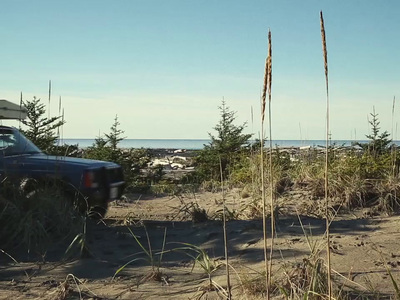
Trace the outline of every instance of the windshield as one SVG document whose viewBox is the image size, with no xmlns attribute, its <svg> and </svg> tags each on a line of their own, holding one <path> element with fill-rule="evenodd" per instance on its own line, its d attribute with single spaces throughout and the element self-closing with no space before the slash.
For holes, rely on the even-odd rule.
<svg viewBox="0 0 400 300">
<path fill-rule="evenodd" d="M 0 152 L 5 156 L 17 155 L 22 154 L 30 154 L 41 153 L 41 150 L 37 147 L 23 135 L 17 130 L 12 128 L 0 128 Z"/>
</svg>

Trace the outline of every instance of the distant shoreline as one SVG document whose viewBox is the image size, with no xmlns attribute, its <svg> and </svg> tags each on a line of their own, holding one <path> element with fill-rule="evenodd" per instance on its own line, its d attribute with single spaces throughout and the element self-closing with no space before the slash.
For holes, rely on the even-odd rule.
<svg viewBox="0 0 400 300">
<path fill-rule="evenodd" d="M 174 150 L 178 149 L 193 150 L 199 150 L 203 149 L 205 145 L 209 144 L 211 140 L 205 139 L 124 139 L 119 144 L 119 148 L 135 148 L 158 149 L 167 149 Z M 327 142 L 324 140 L 273 140 L 273 147 L 286 148 L 295 147 L 313 147 L 324 146 Z M 92 146 L 96 139 L 60 139 L 61 144 L 76 145 L 81 148 L 86 148 Z M 355 141 L 351 140 L 333 140 L 329 143 L 332 145 L 334 144 L 338 146 L 351 146 L 355 142 L 365 143 L 369 141 L 365 140 L 359 140 Z M 400 146 L 400 141 L 394 141 L 396 145 Z M 269 141 L 265 141 L 265 146 L 268 147 Z"/>
</svg>

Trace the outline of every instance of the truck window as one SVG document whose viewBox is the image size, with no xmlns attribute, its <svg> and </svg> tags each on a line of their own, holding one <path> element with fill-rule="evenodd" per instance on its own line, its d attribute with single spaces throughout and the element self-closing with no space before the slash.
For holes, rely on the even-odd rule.
<svg viewBox="0 0 400 300">
<path fill-rule="evenodd" d="M 24 136 L 18 131 L 11 128 L 0 128 L 0 150 L 4 156 L 16 155 L 25 154 L 30 154 L 41 153 L 40 149 L 39 149 L 31 142 Z"/>
</svg>

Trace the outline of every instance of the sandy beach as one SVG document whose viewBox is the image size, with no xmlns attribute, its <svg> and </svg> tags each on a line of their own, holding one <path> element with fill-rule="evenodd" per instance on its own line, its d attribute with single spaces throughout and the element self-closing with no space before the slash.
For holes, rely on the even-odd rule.
<svg viewBox="0 0 400 300">
<path fill-rule="evenodd" d="M 191 251 L 176 251 L 189 243 L 206 251 L 216 269 L 212 274 L 212 279 L 226 289 L 222 224 L 220 220 L 222 205 L 222 193 L 203 192 L 199 193 L 187 193 L 174 196 L 163 196 L 129 195 L 122 200 L 113 202 L 103 222 L 89 220 L 87 224 L 87 247 L 91 255 L 87 258 L 71 257 L 66 260 L 64 254 L 68 244 L 64 242 L 50 247 L 42 261 L 36 253 L 8 252 L 16 261 L 5 255 L 0 255 L 0 299 L 195 299 L 201 296 L 205 299 L 223 299 L 223 293 L 207 290 L 207 274 L 197 263 L 193 268 L 193 259 L 187 254 Z M 360 294 L 370 297 L 388 298 L 395 293 L 386 268 L 399 281 L 400 255 L 397 240 L 400 235 L 399 216 L 372 215 L 370 210 L 365 209 L 350 213 L 341 213 L 332 221 L 331 234 L 332 266 L 335 274 L 334 279 L 345 289 L 355 288 Z M 301 271 L 304 262 L 311 259 L 312 247 L 322 249 L 320 255 L 324 256 L 324 242 L 325 220 L 312 216 L 310 207 L 317 207 L 315 201 L 306 192 L 293 190 L 279 198 L 279 205 L 286 208 L 280 211 L 276 223 L 276 236 L 273 257 L 273 278 L 285 286 L 290 275 Z M 263 270 L 262 220 L 246 218 L 246 207 L 253 199 L 242 197 L 241 190 L 231 190 L 225 196 L 227 207 L 232 212 L 243 212 L 234 220 L 229 221 L 227 227 L 231 284 L 233 299 L 260 299 L 261 295 L 253 295 L 249 289 L 250 282 L 257 279 Z M 188 210 L 195 205 L 206 211 L 209 221 L 194 223 Z M 139 245 L 138 240 L 149 252 L 149 244 L 157 262 L 160 252 L 164 249 L 161 263 L 151 263 Z M 131 260 L 133 261 L 114 277 L 118 269 Z M 159 265 L 157 279 L 152 275 Z"/>
</svg>

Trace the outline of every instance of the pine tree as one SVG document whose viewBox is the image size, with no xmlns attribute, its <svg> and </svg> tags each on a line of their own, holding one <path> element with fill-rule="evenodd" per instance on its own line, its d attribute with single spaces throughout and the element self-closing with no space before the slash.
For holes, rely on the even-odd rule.
<svg viewBox="0 0 400 300">
<path fill-rule="evenodd" d="M 105 134 L 106 140 L 108 144 L 111 149 L 111 160 L 115 162 L 121 163 L 121 152 L 119 148 L 118 147 L 119 142 L 125 139 L 126 138 L 121 136 L 124 134 L 124 130 L 119 129 L 120 123 L 118 120 L 118 116 L 116 115 L 114 119 L 114 122 L 110 129 L 110 133 L 109 134 Z"/>
<path fill-rule="evenodd" d="M 380 124 L 377 112 L 376 114 L 374 108 L 373 111 L 370 115 L 373 119 L 368 121 L 371 126 L 371 134 L 365 136 L 370 140 L 367 144 L 362 144 L 358 143 L 356 144 L 360 146 L 365 150 L 367 150 L 369 154 L 376 158 L 378 156 L 388 152 L 390 144 L 393 142 L 389 137 L 391 135 L 386 131 L 380 133 Z"/>
<path fill-rule="evenodd" d="M 61 120 L 61 116 L 48 118 L 45 115 L 46 111 L 44 103 L 40 103 L 40 99 L 34 97 L 32 101 L 23 101 L 22 103 L 27 110 L 27 119 L 20 121 L 28 128 L 24 130 L 21 128 L 21 132 L 37 146 L 42 150 L 46 152 L 51 152 L 55 145 L 55 143 L 58 137 L 56 131 L 60 127 L 66 122 Z"/>
<path fill-rule="evenodd" d="M 112 150 L 115 151 L 118 149 L 118 143 L 126 138 L 121 136 L 124 134 L 124 131 L 119 129 L 120 123 L 118 120 L 118 116 L 116 115 L 114 119 L 114 122 L 110 129 L 110 133 L 109 134 L 105 134 L 107 141 Z"/>
<path fill-rule="evenodd" d="M 224 178 L 227 178 L 229 173 L 229 169 L 235 162 L 243 150 L 244 146 L 248 146 L 249 140 L 252 135 L 250 134 L 244 134 L 243 132 L 246 127 L 246 123 L 239 125 L 235 125 L 236 117 L 236 113 L 230 110 L 225 101 L 222 101 L 222 105 L 219 107 L 221 119 L 213 129 L 217 132 L 216 136 L 210 133 L 209 134 L 211 141 L 200 153 L 197 159 L 197 173 L 204 179 L 211 179 L 220 180 L 220 162 L 221 160 L 222 173 Z"/>
</svg>

